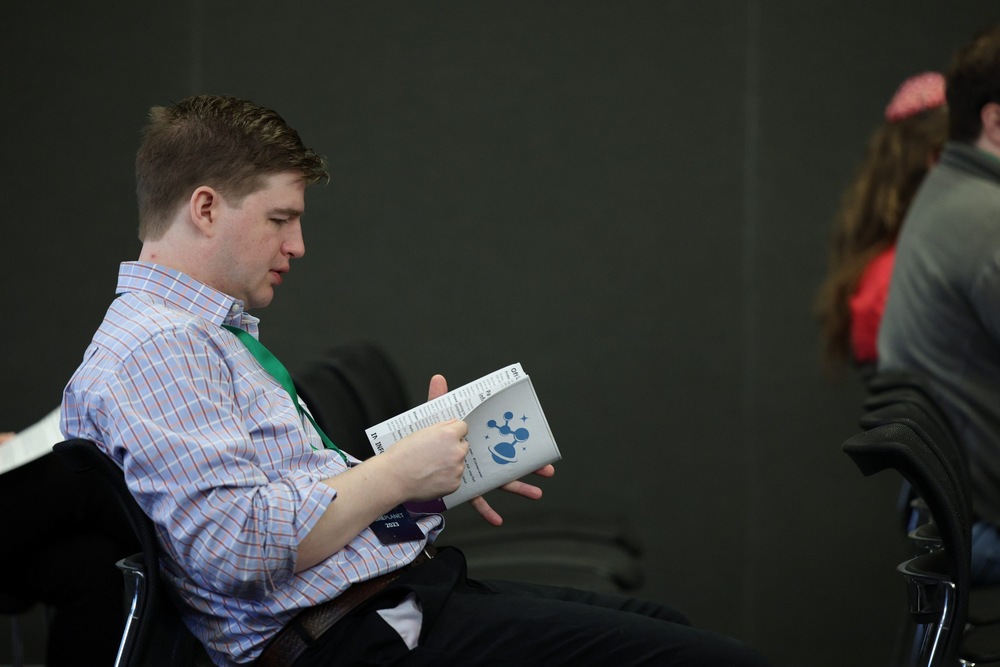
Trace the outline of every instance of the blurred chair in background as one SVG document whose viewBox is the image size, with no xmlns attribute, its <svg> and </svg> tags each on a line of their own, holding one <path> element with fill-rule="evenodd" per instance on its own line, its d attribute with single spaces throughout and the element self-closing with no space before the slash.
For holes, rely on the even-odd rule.
<svg viewBox="0 0 1000 667">
<path fill-rule="evenodd" d="M 866 431 L 846 441 L 842 447 L 866 476 L 887 468 L 895 469 L 905 478 L 913 500 L 904 508 L 908 533 L 913 543 L 913 556 L 897 567 L 908 582 L 910 622 L 897 649 L 896 664 L 928 666 L 962 664 L 992 664 L 1000 661 L 1000 586 L 971 587 L 971 529 L 973 513 L 966 462 L 945 418 L 922 379 L 911 373 L 892 372 L 874 375 L 868 385 L 872 391 L 860 424 Z"/>
</svg>

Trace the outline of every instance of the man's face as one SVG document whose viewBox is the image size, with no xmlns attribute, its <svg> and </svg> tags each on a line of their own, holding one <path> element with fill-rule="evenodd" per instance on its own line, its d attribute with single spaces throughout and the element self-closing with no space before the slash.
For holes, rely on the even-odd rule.
<svg viewBox="0 0 1000 667">
<path fill-rule="evenodd" d="M 298 172 L 284 172 L 267 177 L 263 187 L 244 198 L 237 207 L 221 199 L 219 210 L 217 243 L 218 251 L 215 255 L 212 286 L 243 301 L 247 309 L 262 308 L 270 303 L 274 294 L 274 287 L 282 283 L 283 275 L 290 269 L 290 260 L 304 255 L 304 244 L 301 229 L 301 217 L 303 213 L 305 184 Z"/>
</svg>

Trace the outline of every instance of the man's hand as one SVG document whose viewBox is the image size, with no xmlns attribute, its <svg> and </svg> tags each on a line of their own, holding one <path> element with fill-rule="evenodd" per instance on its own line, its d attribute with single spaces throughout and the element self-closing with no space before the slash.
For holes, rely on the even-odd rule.
<svg viewBox="0 0 1000 667">
<path fill-rule="evenodd" d="M 499 487 L 502 490 L 534 500 L 542 498 L 542 489 L 534 485 L 519 480 L 515 480 Z M 492 508 L 483 496 L 477 496 L 469 501 L 479 514 L 491 525 L 500 526 L 503 521 L 502 517 Z M 434 375 L 429 383 L 428 400 L 432 400 L 447 393 L 447 383 L 444 377 L 440 375 Z M 548 478 L 553 476 L 555 472 L 554 466 L 550 464 L 534 472 L 534 474 Z"/>
<path fill-rule="evenodd" d="M 520 480 L 515 480 L 499 487 L 502 490 L 534 500 L 540 499 L 543 493 L 541 488 Z M 477 496 L 469 501 L 479 514 L 491 525 L 500 526 L 503 521 L 502 517 L 491 507 L 483 496 Z M 556 473 L 553 465 L 549 464 L 533 473 L 542 477 L 551 477 Z"/>
<path fill-rule="evenodd" d="M 323 481 L 338 492 L 336 499 L 330 503 L 320 519 L 299 545 L 295 571 L 300 572 L 313 566 L 343 548 L 376 518 L 403 502 L 411 500 L 430 500 L 450 494 L 459 488 L 465 468 L 464 460 L 469 447 L 465 437 L 469 429 L 463 421 L 454 420 L 429 426 L 398 441 L 383 454 L 373 457 Z"/>
<path fill-rule="evenodd" d="M 436 374 L 431 378 L 428 393 L 428 401 L 433 400 L 447 393 L 447 383 L 445 378 L 441 374 Z"/>
<path fill-rule="evenodd" d="M 465 439 L 468 429 L 464 421 L 452 420 L 429 426 L 400 440 L 378 458 L 385 458 L 388 470 L 393 475 L 404 499 L 419 501 L 435 499 L 452 493 L 459 488 L 465 468 L 464 461 L 470 447 Z"/>
<path fill-rule="evenodd" d="M 0 443 L 2 443 L 13 438 L 17 434 L 14 432 L 0 432 Z"/>
</svg>

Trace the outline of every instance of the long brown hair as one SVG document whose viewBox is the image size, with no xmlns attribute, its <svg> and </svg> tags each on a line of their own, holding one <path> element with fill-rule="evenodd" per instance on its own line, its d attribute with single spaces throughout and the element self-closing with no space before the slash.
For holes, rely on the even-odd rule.
<svg viewBox="0 0 1000 667">
<path fill-rule="evenodd" d="M 830 367 L 835 367 L 852 359 L 849 300 L 858 287 L 859 280 L 868 263 L 879 253 L 894 244 L 909 206 L 920 184 L 939 153 L 947 137 L 948 126 L 946 106 L 938 106 L 893 122 L 884 122 L 874 133 L 852 183 L 843 196 L 835 221 L 829 256 L 829 270 L 816 298 L 816 312 L 822 326 L 821 336 L 823 357 Z"/>
</svg>

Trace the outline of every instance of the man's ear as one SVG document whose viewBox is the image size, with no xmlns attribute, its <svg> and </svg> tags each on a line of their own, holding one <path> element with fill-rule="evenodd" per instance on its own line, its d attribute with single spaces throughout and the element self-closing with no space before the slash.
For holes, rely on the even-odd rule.
<svg viewBox="0 0 1000 667">
<path fill-rule="evenodd" d="M 982 128 L 980 139 L 996 152 L 1000 152 L 1000 104 L 993 102 L 989 102 L 983 106 L 980 113 Z"/>
<path fill-rule="evenodd" d="M 189 218 L 193 226 L 206 236 L 213 236 L 216 228 L 214 223 L 218 221 L 220 209 L 223 202 L 219 193 L 209 186 L 200 186 L 193 191 L 189 201 Z"/>
</svg>

